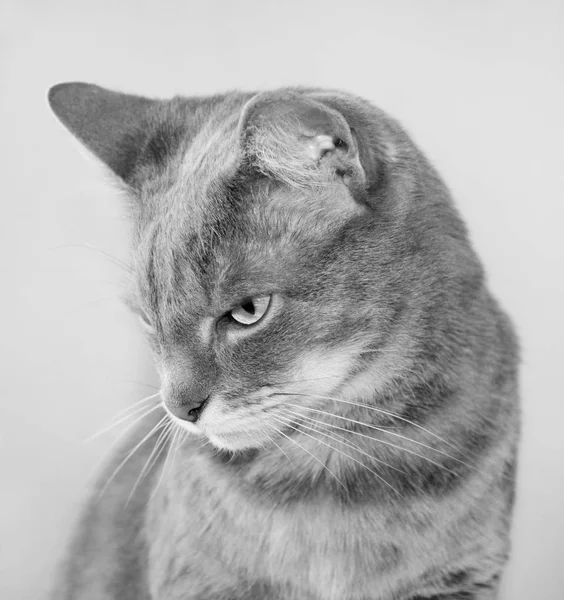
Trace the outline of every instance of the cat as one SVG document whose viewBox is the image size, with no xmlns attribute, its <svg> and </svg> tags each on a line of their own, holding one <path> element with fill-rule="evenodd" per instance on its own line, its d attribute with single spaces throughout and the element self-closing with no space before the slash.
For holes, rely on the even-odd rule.
<svg viewBox="0 0 564 600">
<path fill-rule="evenodd" d="M 99 477 L 74 535 L 53 594 L 56 599 L 261 600 L 483 600 L 497 598 L 500 578 L 508 557 L 519 428 L 518 345 L 512 324 L 488 291 L 483 269 L 469 241 L 467 231 L 439 175 L 397 122 L 362 98 L 339 91 L 300 87 L 253 93 L 234 92 L 212 96 L 158 100 L 107 90 L 90 83 L 63 83 L 49 90 L 49 103 L 59 120 L 108 167 L 126 193 L 132 224 L 132 283 L 129 303 L 143 323 L 161 381 L 159 395 Z"/>
</svg>

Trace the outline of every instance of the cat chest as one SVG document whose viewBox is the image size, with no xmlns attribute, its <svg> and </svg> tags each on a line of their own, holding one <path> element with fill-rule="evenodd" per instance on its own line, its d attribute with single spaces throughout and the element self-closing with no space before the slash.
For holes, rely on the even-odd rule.
<svg viewBox="0 0 564 600">
<path fill-rule="evenodd" d="M 419 557 L 429 555 L 432 547 L 416 549 L 417 541 L 407 529 L 390 525 L 383 520 L 361 514 L 338 515 L 324 508 L 297 511 L 255 509 L 249 510 L 234 502 L 226 502 L 208 513 L 205 505 L 194 507 L 181 518 L 171 507 L 152 523 L 151 537 L 150 570 L 156 597 L 160 597 L 163 590 L 199 590 L 193 598 L 219 597 L 226 593 L 238 595 L 234 590 L 248 589 L 254 582 L 261 582 L 263 600 L 270 597 L 283 599 L 341 600 L 361 598 L 387 598 L 390 590 L 397 588 L 402 581 L 425 568 Z M 193 596 L 178 595 L 185 600 Z"/>
</svg>

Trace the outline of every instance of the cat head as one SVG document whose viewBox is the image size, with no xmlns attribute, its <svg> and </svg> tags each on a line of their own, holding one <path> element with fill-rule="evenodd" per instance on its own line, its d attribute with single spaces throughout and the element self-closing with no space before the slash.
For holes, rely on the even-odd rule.
<svg viewBox="0 0 564 600">
<path fill-rule="evenodd" d="M 234 450 L 262 446 L 296 426 L 295 413 L 302 407 L 322 407 L 330 397 L 368 399 L 410 363 L 416 337 L 406 332 L 416 318 L 429 262 L 414 259 L 424 225 L 416 214 L 419 156 L 402 130 L 379 110 L 348 94 L 304 89 L 286 89 L 256 94 L 234 93 L 205 98 L 176 98 L 164 101 L 117 93 L 90 84 L 66 83 L 50 89 L 49 104 L 65 126 L 111 169 L 130 197 L 134 226 L 133 262 L 135 279 L 130 302 L 146 330 L 161 378 L 164 404 L 171 417 L 185 428 L 204 435 L 219 448 Z"/>
</svg>

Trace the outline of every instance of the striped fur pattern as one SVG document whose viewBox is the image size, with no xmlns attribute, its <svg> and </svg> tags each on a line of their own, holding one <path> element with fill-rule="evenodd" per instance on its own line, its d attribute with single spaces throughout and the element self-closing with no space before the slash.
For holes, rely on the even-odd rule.
<svg viewBox="0 0 564 600">
<path fill-rule="evenodd" d="M 112 459 L 84 511 L 55 593 L 57 599 L 282 600 L 494 600 L 508 552 L 518 435 L 517 344 L 512 325 L 488 291 L 482 267 L 469 242 L 467 231 L 440 177 L 398 123 L 366 101 L 342 92 L 303 88 L 159 101 L 113 92 L 89 84 L 63 84 L 51 89 L 50 104 L 63 123 L 114 172 L 129 197 L 134 232 L 130 305 L 143 317 L 161 378 L 162 408 L 148 415 Z M 256 324 L 245 328 L 229 319 L 229 310 L 260 294 L 272 295 L 268 313 Z M 171 410 L 197 398 L 206 401 L 195 424 L 173 416 Z M 161 457 L 138 479 L 158 440 L 174 447 L 174 458 L 165 466 Z M 171 442 L 146 433 L 163 422 L 173 434 Z M 134 446 L 144 441 L 116 475 L 115 469 Z"/>
</svg>

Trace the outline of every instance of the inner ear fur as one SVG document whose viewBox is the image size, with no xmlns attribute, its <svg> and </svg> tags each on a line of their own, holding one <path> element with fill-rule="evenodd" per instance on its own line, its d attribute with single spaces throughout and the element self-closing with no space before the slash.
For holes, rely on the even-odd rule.
<svg viewBox="0 0 564 600">
<path fill-rule="evenodd" d="M 245 106 L 239 125 L 240 137 L 246 158 L 254 167 L 268 175 L 291 185 L 303 186 L 319 184 L 340 177 L 351 189 L 360 190 L 366 186 L 366 175 L 361 164 L 357 138 L 347 121 L 339 111 L 316 100 L 295 92 L 284 91 L 259 93 Z"/>
</svg>

